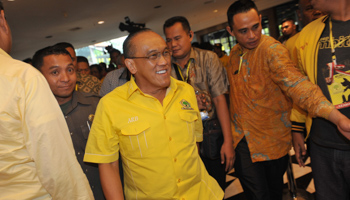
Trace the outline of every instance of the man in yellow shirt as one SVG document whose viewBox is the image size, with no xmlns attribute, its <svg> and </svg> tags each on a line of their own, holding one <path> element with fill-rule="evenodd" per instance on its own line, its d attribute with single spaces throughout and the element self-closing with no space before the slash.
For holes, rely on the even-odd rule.
<svg viewBox="0 0 350 200">
<path fill-rule="evenodd" d="M 112 91 L 102 98 L 98 106 L 87 144 L 84 161 L 89 162 L 99 163 L 101 181 L 104 192 L 107 199 L 123 199 L 123 193 L 119 176 L 119 170 L 118 161 L 120 152 L 123 163 L 124 177 L 124 191 L 126 199 L 148 200 L 153 199 L 199 199 L 204 200 L 223 199 L 223 192 L 215 180 L 209 176 L 199 156 L 196 142 L 202 142 L 202 123 L 197 104 L 197 100 L 193 88 L 186 83 L 170 78 L 171 62 L 171 54 L 163 38 L 147 28 L 143 30 L 130 34 L 124 43 L 125 64 L 133 75 L 130 81 Z"/>
</svg>

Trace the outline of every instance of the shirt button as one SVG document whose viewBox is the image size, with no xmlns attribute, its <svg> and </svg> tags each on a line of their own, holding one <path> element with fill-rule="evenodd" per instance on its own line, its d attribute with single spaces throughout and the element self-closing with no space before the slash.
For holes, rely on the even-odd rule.
<svg viewBox="0 0 350 200">
<path fill-rule="evenodd" d="M 180 181 L 182 180 L 178 179 L 178 183 L 182 182 Z"/>
<path fill-rule="evenodd" d="M 185 198 L 182 198 L 182 200 L 185 200 Z"/>
<path fill-rule="evenodd" d="M 73 132 L 69 133 L 72 135 L 73 135 Z"/>
<path fill-rule="evenodd" d="M 94 189 L 94 186 L 92 186 L 92 189 Z"/>
<path fill-rule="evenodd" d="M 166 116 L 164 114 L 164 119 L 166 119 Z"/>
<path fill-rule="evenodd" d="M 80 155 L 80 152 L 76 153 L 79 155 Z"/>
<path fill-rule="evenodd" d="M 172 139 L 173 138 L 169 137 L 169 141 L 172 141 Z"/>
<path fill-rule="evenodd" d="M 174 158 L 174 162 L 178 161 L 176 160 L 178 159 Z"/>
<path fill-rule="evenodd" d="M 67 118 L 67 116 L 64 117 Z"/>
<path fill-rule="evenodd" d="M 88 172 L 88 169 L 84 170 L 87 172 Z"/>
</svg>

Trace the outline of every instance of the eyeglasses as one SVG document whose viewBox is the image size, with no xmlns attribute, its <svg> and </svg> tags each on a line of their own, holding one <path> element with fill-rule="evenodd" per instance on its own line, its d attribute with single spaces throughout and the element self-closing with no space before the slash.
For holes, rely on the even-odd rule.
<svg viewBox="0 0 350 200">
<path fill-rule="evenodd" d="M 139 57 L 127 57 L 130 59 L 147 59 L 154 62 L 158 62 L 162 55 L 165 58 L 169 58 L 171 57 L 171 53 L 169 49 L 166 49 L 162 52 L 155 52 L 150 55 L 151 56 Z"/>
</svg>

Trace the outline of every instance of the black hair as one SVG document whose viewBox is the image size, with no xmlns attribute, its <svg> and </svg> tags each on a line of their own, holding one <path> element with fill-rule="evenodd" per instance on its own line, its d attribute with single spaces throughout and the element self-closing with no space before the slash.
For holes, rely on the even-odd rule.
<svg viewBox="0 0 350 200">
<path fill-rule="evenodd" d="M 244 13 L 250 11 L 251 9 L 255 9 L 258 13 L 258 10 L 255 4 L 252 0 L 237 0 L 228 8 L 227 13 L 228 23 L 232 31 L 233 25 L 233 19 L 234 15 L 241 13 Z"/>
<path fill-rule="evenodd" d="M 36 52 L 33 57 L 32 61 L 32 65 L 40 71 L 40 70 L 43 65 L 44 56 L 45 57 L 51 55 L 68 55 L 72 60 L 72 58 L 68 51 L 64 48 L 62 48 L 54 46 L 50 46 L 46 47 L 37 51 Z"/>
<path fill-rule="evenodd" d="M 86 57 L 82 56 L 77 56 L 77 63 L 82 62 L 84 62 L 88 64 L 89 65 L 88 59 Z"/>
<path fill-rule="evenodd" d="M 100 74 L 102 70 L 100 65 L 98 64 L 93 64 L 89 66 L 90 70 L 93 68 L 97 68 Z"/>
<path fill-rule="evenodd" d="M 123 44 L 123 46 L 124 58 L 126 59 L 134 56 L 135 50 L 134 46 L 136 46 L 132 43 L 132 39 L 139 34 L 145 32 L 150 32 L 148 31 L 154 32 L 150 29 L 146 28 L 144 28 L 131 33 L 128 36 L 125 40 Z"/>
<path fill-rule="evenodd" d="M 120 56 L 121 52 L 117 49 L 114 48 L 108 51 L 108 52 L 110 55 L 111 57 L 112 53 L 116 53 L 115 52 L 119 54 Z"/>
<path fill-rule="evenodd" d="M 286 18 L 282 20 L 281 25 L 284 23 L 288 21 L 291 21 L 293 25 L 294 23 L 295 25 L 295 20 L 291 18 Z"/>
<path fill-rule="evenodd" d="M 3 4 L 1 0 L 0 2 L 0 11 L 3 10 L 4 10 Z"/>
<path fill-rule="evenodd" d="M 74 50 L 75 49 L 73 45 L 71 43 L 65 42 L 61 42 L 54 45 L 55 46 L 60 48 L 64 48 L 65 49 L 69 47 L 73 49 Z"/>
<path fill-rule="evenodd" d="M 185 32 L 187 32 L 191 31 L 190 25 L 188 21 L 185 17 L 181 16 L 176 16 L 171 18 L 170 18 L 167 20 L 165 22 L 163 26 L 163 31 L 165 34 L 165 29 L 170 27 L 174 25 L 175 23 L 179 22 L 181 23 L 183 28 Z"/>
</svg>

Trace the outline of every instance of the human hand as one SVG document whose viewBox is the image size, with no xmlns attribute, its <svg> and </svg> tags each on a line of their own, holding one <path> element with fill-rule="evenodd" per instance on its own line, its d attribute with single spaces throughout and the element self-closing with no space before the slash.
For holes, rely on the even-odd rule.
<svg viewBox="0 0 350 200">
<path fill-rule="evenodd" d="M 328 118 L 328 120 L 334 123 L 337 127 L 341 134 L 349 140 L 350 140 L 350 119 L 349 119 L 344 115 L 337 110 L 338 109 L 333 109 Z"/>
<path fill-rule="evenodd" d="M 197 91 L 196 90 L 196 94 L 197 102 L 199 110 L 206 110 L 206 102 L 205 95 L 200 93 Z"/>
<path fill-rule="evenodd" d="M 221 157 L 221 164 L 222 164 L 226 163 L 225 170 L 226 171 L 230 171 L 233 167 L 235 159 L 235 150 L 233 148 L 233 144 L 231 140 L 231 142 L 227 142 L 225 141 L 222 146 L 221 149 L 220 153 Z"/>
<path fill-rule="evenodd" d="M 296 159 L 297 160 L 300 167 L 305 167 L 304 158 L 306 155 L 306 151 L 304 143 L 304 138 L 303 134 L 296 132 L 292 132 L 292 140 L 295 153 Z"/>
<path fill-rule="evenodd" d="M 350 118 L 349 120 L 346 116 L 342 117 L 339 121 L 337 125 L 337 127 L 340 132 L 344 136 L 349 140 L 350 140 Z"/>
</svg>

